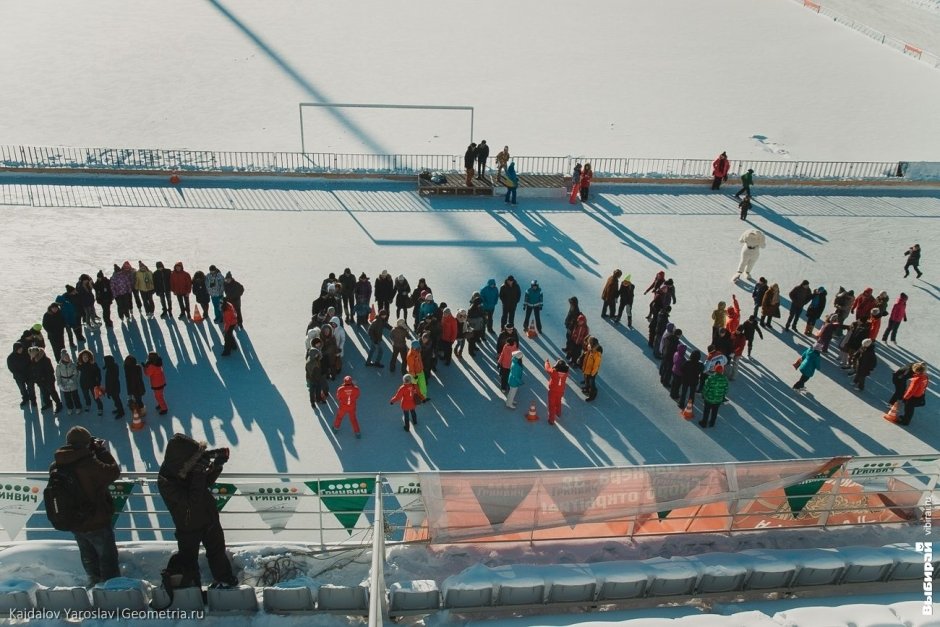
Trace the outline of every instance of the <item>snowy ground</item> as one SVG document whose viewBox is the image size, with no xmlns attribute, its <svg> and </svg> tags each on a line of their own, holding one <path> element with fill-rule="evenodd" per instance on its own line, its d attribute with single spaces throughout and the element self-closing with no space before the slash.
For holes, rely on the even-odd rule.
<svg viewBox="0 0 940 627">
<path fill-rule="evenodd" d="M 731 158 L 787 158 L 811 160 L 934 160 L 940 138 L 934 103 L 940 101 L 940 73 L 788 0 L 640 1 L 603 0 L 576 11 L 569 2 L 532 0 L 508 3 L 491 0 L 450 8 L 432 0 L 319 4 L 294 0 L 273 3 L 228 0 L 148 2 L 39 0 L 27 3 L 4 0 L 0 36 L 0 82 L 6 87 L 0 107 L 0 137 L 8 144 L 249 150 L 300 150 L 298 102 L 475 105 L 475 139 L 486 138 L 494 148 L 509 144 L 515 154 L 707 158 L 727 149 Z M 307 120 L 309 151 L 461 154 L 469 136 L 465 114 L 416 122 L 397 113 L 379 116 L 348 110 Z M 900 0 L 892 4 L 889 15 L 913 27 L 930 24 L 927 9 Z M 849 8 L 883 13 L 884 0 L 857 0 Z"/>
<path fill-rule="evenodd" d="M 894 38 L 911 44 L 936 54 L 940 53 L 940 3 L 935 0 L 867 0 L 860 2 L 856 0 L 825 0 L 822 4 L 825 8 L 850 18 L 854 21 L 878 30 Z"/>
<path fill-rule="evenodd" d="M 125 260 L 184 262 L 191 272 L 215 263 L 245 284 L 243 352 L 226 361 L 219 357 L 221 338 L 216 326 L 156 320 L 115 327 L 113 334 L 90 335 L 94 352 L 144 356 L 152 347 L 166 355 L 170 417 L 150 416 L 148 429 L 134 434 L 108 417 L 60 418 L 16 410 L 15 387 L 8 376 L 0 380 L 3 428 L 11 435 L 1 444 L 6 469 L 44 470 L 69 426 L 79 421 L 110 441 L 126 470 L 156 470 L 168 436 L 182 430 L 218 446 L 236 447 L 229 469 L 246 472 L 308 472 L 528 468 L 770 459 L 855 454 L 924 453 L 940 446 L 934 390 L 909 429 L 882 421 L 893 368 L 917 358 L 935 365 L 940 357 L 936 303 L 940 290 L 932 275 L 929 242 L 937 240 L 940 197 L 931 190 L 759 189 L 749 225 L 738 220 L 733 200 L 702 187 L 597 187 L 593 201 L 576 207 L 561 199 L 521 199 L 518 210 L 508 212 L 500 199 L 420 199 L 409 185 L 388 183 L 221 183 L 175 188 L 153 181 L 70 180 L 67 186 L 50 185 L 43 179 L 3 179 L 4 197 L 31 198 L 35 206 L 8 205 L 0 214 L 0 245 L 9 288 L 0 292 L 0 333 L 11 342 L 41 317 L 46 305 L 82 272 L 92 273 Z M 643 331 L 613 326 L 599 319 L 599 293 L 605 277 L 617 266 L 632 276 L 640 292 L 661 267 L 676 281 L 678 298 L 674 319 L 694 346 L 704 348 L 710 336 L 710 311 L 735 293 L 747 311 L 749 285 L 731 283 L 742 229 L 751 224 L 767 232 L 769 242 L 756 270 L 781 286 L 783 296 L 804 277 L 834 294 L 839 285 L 910 294 L 909 322 L 901 326 L 899 346 L 880 347 L 881 362 L 863 394 L 852 391 L 845 373 L 828 360 L 802 397 L 788 388 L 797 378 L 790 364 L 808 342 L 802 335 L 766 334 L 732 388 L 716 429 L 705 431 L 678 418 L 676 405 L 659 385 Z M 364 367 L 364 332 L 352 331 L 347 346 L 348 370 L 364 389 L 359 412 L 365 436 L 354 441 L 347 425 L 337 438 L 328 427 L 334 408 L 311 410 L 303 375 L 303 340 L 311 301 L 327 273 L 347 267 L 374 278 L 383 268 L 414 281 L 426 277 L 438 300 L 460 308 L 487 280 L 513 274 L 524 284 L 538 278 L 545 294 L 544 336 L 523 344 L 529 370 L 515 413 L 503 407 L 490 352 L 440 370 L 429 389 L 433 402 L 420 408 L 420 427 L 410 435 L 401 430 L 398 410 L 387 405 L 401 375 Z M 525 422 L 524 410 L 534 398 L 544 419 L 545 378 L 538 370 L 545 357 L 557 358 L 564 339 L 562 324 L 569 295 L 577 295 L 605 350 L 598 401 L 587 405 L 572 384 L 560 429 Z M 926 245 L 924 280 L 901 279 L 902 253 L 916 239 Z M 56 204 L 114 205 L 124 203 L 135 207 L 51 207 Z M 638 295 L 636 309 L 642 312 L 648 298 Z"/>
</svg>

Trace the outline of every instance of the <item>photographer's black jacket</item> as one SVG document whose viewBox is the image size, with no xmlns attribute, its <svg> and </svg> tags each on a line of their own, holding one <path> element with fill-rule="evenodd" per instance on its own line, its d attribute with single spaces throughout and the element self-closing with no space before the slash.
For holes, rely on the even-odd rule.
<svg viewBox="0 0 940 627">
<path fill-rule="evenodd" d="M 222 464 L 217 461 L 211 461 L 205 457 L 206 447 L 205 442 L 198 442 L 182 434 L 175 434 L 167 446 L 164 461 L 159 471 L 158 482 L 159 491 L 174 521 L 177 531 L 189 531 L 203 528 L 214 522 L 219 522 L 215 499 L 208 488 L 218 479 L 222 471 Z"/>
<path fill-rule="evenodd" d="M 55 467 L 61 468 L 67 466 L 72 468 L 86 497 L 94 506 L 93 513 L 77 528 L 72 531 L 83 532 L 96 531 L 110 526 L 113 513 L 113 502 L 108 486 L 120 476 L 120 468 L 111 454 L 106 448 L 94 445 L 90 448 L 67 445 L 56 450 L 54 463 L 50 466 L 50 470 Z"/>
</svg>

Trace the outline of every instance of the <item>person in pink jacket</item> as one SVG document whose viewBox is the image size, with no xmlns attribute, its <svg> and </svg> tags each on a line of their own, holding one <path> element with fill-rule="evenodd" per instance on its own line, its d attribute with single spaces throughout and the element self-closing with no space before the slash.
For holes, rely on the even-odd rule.
<svg viewBox="0 0 940 627">
<path fill-rule="evenodd" d="M 887 342 L 889 338 L 891 342 L 897 343 L 896 337 L 898 329 L 902 321 L 907 322 L 906 312 L 906 308 L 908 297 L 905 293 L 901 293 L 893 306 L 889 315 L 889 319 L 887 327 L 882 336 L 882 342 Z"/>
<path fill-rule="evenodd" d="M 499 368 L 500 380 L 500 388 L 504 393 L 509 391 L 509 385 L 508 380 L 510 368 L 512 364 L 512 355 L 518 348 L 515 338 L 509 337 L 506 341 L 497 359 L 497 363 Z"/>
</svg>

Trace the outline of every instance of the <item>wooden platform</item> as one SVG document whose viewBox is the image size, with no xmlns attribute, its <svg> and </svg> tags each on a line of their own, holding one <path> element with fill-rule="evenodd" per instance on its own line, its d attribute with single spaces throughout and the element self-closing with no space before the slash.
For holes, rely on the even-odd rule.
<svg viewBox="0 0 940 627">
<path fill-rule="evenodd" d="M 418 177 L 418 190 L 420 195 L 480 195 L 491 196 L 505 191 L 505 187 L 497 184 L 495 175 L 488 175 L 484 181 L 474 178 L 471 186 L 466 186 L 465 175 L 457 173 L 450 173 L 445 175 L 445 182 L 438 184 Z M 521 174 L 519 178 L 519 188 L 561 189 L 565 187 L 568 177 L 560 175 L 533 175 Z"/>
</svg>

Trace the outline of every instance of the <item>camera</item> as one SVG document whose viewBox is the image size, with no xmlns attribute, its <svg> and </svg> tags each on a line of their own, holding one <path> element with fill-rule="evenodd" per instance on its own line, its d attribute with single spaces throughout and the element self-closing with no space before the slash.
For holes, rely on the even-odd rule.
<svg viewBox="0 0 940 627">
<path fill-rule="evenodd" d="M 107 447 L 107 443 L 104 439 L 100 438 L 92 438 L 90 444 L 90 448 L 97 449 L 102 449 Z"/>
<path fill-rule="evenodd" d="M 215 462 L 219 464 L 223 464 L 228 461 L 230 453 L 229 448 L 220 448 L 207 450 L 203 454 L 201 460 L 207 465 Z"/>
</svg>

